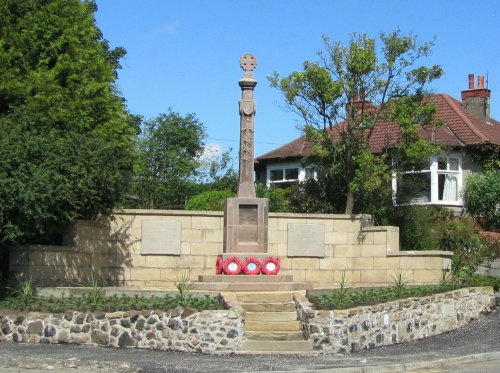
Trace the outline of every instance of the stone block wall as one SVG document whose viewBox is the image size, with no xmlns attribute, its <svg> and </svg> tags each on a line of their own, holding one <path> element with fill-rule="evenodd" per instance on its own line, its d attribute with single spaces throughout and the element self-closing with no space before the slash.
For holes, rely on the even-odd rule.
<svg viewBox="0 0 500 373">
<path fill-rule="evenodd" d="M 26 274 L 38 284 L 46 286 L 88 283 L 92 275 L 101 284 L 143 288 L 173 289 L 175 283 L 186 271 L 190 271 L 192 279 L 197 279 L 199 275 L 211 275 L 215 273 L 216 258 L 223 253 L 223 212 L 206 212 L 151 210 L 124 210 L 97 222 L 79 221 L 65 233 L 64 246 L 32 246 L 13 249 L 10 256 L 10 267 L 12 271 Z M 292 275 L 295 281 L 312 283 L 315 288 L 329 288 L 337 286 L 344 271 L 349 287 L 391 285 L 398 270 L 402 271 L 408 283 L 421 284 L 440 282 L 443 271 L 451 267 L 451 252 L 435 251 L 406 252 L 399 250 L 399 232 L 397 227 L 372 227 L 368 216 L 269 213 L 268 253 L 281 259 L 281 274 Z"/>
<path fill-rule="evenodd" d="M 496 301 L 493 288 L 489 287 L 479 287 L 462 289 L 420 298 L 411 298 L 370 306 L 331 311 L 313 310 L 311 305 L 306 298 L 296 295 L 295 299 L 303 331 L 308 338 L 312 339 L 314 348 L 318 350 L 339 353 L 354 352 L 392 344 L 413 341 L 457 329 L 481 317 L 496 307 Z"/>
</svg>

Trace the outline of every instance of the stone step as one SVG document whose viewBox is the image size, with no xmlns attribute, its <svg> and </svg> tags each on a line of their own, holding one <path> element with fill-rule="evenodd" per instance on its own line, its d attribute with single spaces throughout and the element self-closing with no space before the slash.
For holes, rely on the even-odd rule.
<svg viewBox="0 0 500 373">
<path fill-rule="evenodd" d="M 252 321 L 267 322 L 286 322 L 297 321 L 297 312 L 246 312 L 245 317 L 246 322 Z"/>
<path fill-rule="evenodd" d="M 293 275 L 229 275 L 199 275 L 198 280 L 199 282 L 208 283 L 218 283 L 222 282 L 241 283 L 264 283 L 287 282 L 293 282 Z"/>
<path fill-rule="evenodd" d="M 312 342 L 303 340 L 291 341 L 278 341 L 274 340 L 268 341 L 261 340 L 263 341 L 245 341 L 240 347 L 238 352 L 243 352 L 241 353 L 250 352 L 260 352 L 264 353 L 275 352 L 312 352 L 313 350 Z"/>
<path fill-rule="evenodd" d="M 268 303 L 285 302 L 289 302 L 293 301 L 293 294 L 288 291 L 282 292 L 278 291 L 268 292 L 263 291 L 261 292 L 240 292 L 236 294 L 238 301 L 242 303 Z"/>
<path fill-rule="evenodd" d="M 300 321 L 294 321 L 274 322 L 252 321 L 245 321 L 245 330 L 248 331 L 300 331 Z"/>
<path fill-rule="evenodd" d="M 305 337 L 301 331 L 277 331 L 273 332 L 267 331 L 250 331 L 246 330 L 245 335 L 248 340 L 259 341 L 304 341 Z"/>
<path fill-rule="evenodd" d="M 244 311 L 249 312 L 293 312 L 297 309 L 294 302 L 270 302 L 268 303 L 242 303 L 241 306 Z"/>
<path fill-rule="evenodd" d="M 214 291 L 245 292 L 262 292 L 285 291 L 307 290 L 312 289 L 312 284 L 301 282 L 232 282 L 229 278 L 226 282 L 197 282 L 193 290 L 202 291 Z M 228 278 L 232 276 L 225 276 Z"/>
</svg>

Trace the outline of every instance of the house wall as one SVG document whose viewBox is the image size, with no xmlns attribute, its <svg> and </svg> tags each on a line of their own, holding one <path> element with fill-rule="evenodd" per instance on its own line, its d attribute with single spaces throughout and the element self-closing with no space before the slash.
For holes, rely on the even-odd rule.
<svg viewBox="0 0 500 373">
<path fill-rule="evenodd" d="M 175 284 L 186 271 L 191 271 L 191 279 L 197 279 L 199 275 L 214 275 L 216 258 L 223 253 L 223 212 L 199 212 L 156 210 L 125 210 L 97 222 L 79 221 L 65 232 L 64 246 L 32 246 L 13 249 L 10 254 L 10 271 L 27 275 L 36 283 L 43 286 L 84 284 L 94 278 L 101 284 L 132 287 L 173 289 Z M 399 252 L 399 232 L 397 227 L 372 227 L 368 216 L 269 213 L 268 251 L 269 255 L 279 257 L 281 261 L 281 274 L 292 275 L 294 280 L 313 284 L 315 288 L 329 288 L 337 286 L 344 273 L 349 286 L 378 286 L 393 284 L 396 273 L 401 272 L 408 283 L 421 284 L 440 282 L 444 269 L 450 268 L 452 252 L 439 251 Z M 322 232 L 298 242 L 312 232 Z"/>
</svg>

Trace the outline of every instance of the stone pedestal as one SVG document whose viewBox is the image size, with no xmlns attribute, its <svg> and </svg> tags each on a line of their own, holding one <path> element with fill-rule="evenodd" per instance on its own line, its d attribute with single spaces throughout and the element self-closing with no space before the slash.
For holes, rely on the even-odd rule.
<svg viewBox="0 0 500 373">
<path fill-rule="evenodd" d="M 267 253 L 268 229 L 268 203 L 267 199 L 246 197 L 239 197 L 235 198 L 228 198 L 225 202 L 224 229 L 224 253 Z"/>
</svg>

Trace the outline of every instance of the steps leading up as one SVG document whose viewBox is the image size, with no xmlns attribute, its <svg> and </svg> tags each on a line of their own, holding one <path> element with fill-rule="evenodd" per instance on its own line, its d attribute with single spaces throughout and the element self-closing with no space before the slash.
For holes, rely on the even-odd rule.
<svg viewBox="0 0 500 373">
<path fill-rule="evenodd" d="M 303 340 L 272 341 L 253 340 L 249 340 L 244 342 L 241 349 L 238 353 L 271 353 L 278 352 L 285 353 L 308 352 L 312 352 L 311 344 L 309 341 Z"/>
<path fill-rule="evenodd" d="M 273 332 L 269 331 L 265 332 L 261 331 L 250 331 L 246 330 L 246 336 L 248 341 L 305 341 L 304 335 L 303 335 L 302 331 L 285 331 Z"/>
<path fill-rule="evenodd" d="M 290 312 L 274 311 L 270 312 L 264 311 L 266 312 L 246 312 L 246 322 L 272 322 L 274 321 L 279 322 L 293 322 L 297 320 L 297 312 Z"/>
<path fill-rule="evenodd" d="M 293 297 L 294 291 L 274 291 L 270 292 L 262 291 L 256 291 L 254 292 L 236 292 L 231 295 L 245 312 L 245 334 L 246 340 L 239 349 L 239 353 L 305 352 L 313 352 L 313 347 L 310 341 L 305 340 L 297 314 Z"/>
<path fill-rule="evenodd" d="M 312 289 L 312 284 L 301 282 L 294 282 L 292 275 L 204 275 L 200 275 L 197 283 L 196 284 L 196 290 L 211 291 L 249 292 L 258 291 L 291 291 Z"/>
</svg>

